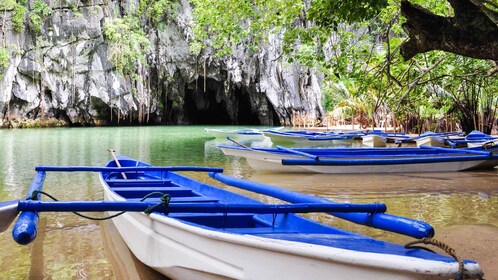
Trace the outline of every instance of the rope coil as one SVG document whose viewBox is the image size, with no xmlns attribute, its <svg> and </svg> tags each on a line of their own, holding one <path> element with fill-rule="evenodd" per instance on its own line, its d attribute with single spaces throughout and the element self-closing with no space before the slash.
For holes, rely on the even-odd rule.
<svg viewBox="0 0 498 280">
<path fill-rule="evenodd" d="M 463 260 L 459 257 L 454 249 L 450 247 L 446 244 L 438 240 L 431 238 L 423 238 L 419 240 L 415 240 L 407 243 L 404 247 L 408 249 L 424 249 L 433 252 L 433 251 L 427 248 L 418 246 L 413 246 L 413 245 L 422 243 L 428 245 L 432 245 L 437 247 L 443 250 L 449 255 L 455 259 L 458 263 L 458 272 L 456 276 L 455 277 L 456 280 L 459 280 L 464 279 L 464 269 L 465 271 Z"/>
</svg>

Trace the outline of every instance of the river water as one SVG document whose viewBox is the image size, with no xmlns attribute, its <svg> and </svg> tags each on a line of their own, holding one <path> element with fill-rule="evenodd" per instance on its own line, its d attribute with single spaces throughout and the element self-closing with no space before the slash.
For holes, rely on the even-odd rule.
<svg viewBox="0 0 498 280">
<path fill-rule="evenodd" d="M 498 170 L 476 172 L 366 175 L 328 175 L 324 174 L 292 175 L 256 173 L 247 164 L 244 159 L 224 156 L 216 147 L 218 140 L 211 139 L 204 131 L 205 126 L 157 126 L 151 127 L 54 128 L 46 129 L 0 130 L 0 201 L 11 200 L 24 197 L 35 174 L 34 168 L 38 165 L 89 165 L 102 166 L 112 159 L 106 148 L 114 148 L 117 152 L 157 165 L 198 165 L 223 167 L 227 174 L 272 184 L 301 192 L 323 196 L 336 201 L 361 203 L 382 202 L 388 206 L 388 213 L 426 221 L 435 227 L 437 232 L 472 227 L 471 234 L 479 235 L 474 226 L 489 228 L 495 233 L 498 226 Z M 91 221 L 69 213 L 42 213 L 40 221 L 38 237 L 32 244 L 25 246 L 17 245 L 12 238 L 10 229 L 0 235 L 0 279 L 159 279 L 164 278 L 143 265 L 132 256 L 109 221 L 105 222 Z M 48 173 L 43 189 L 60 200 L 98 200 L 103 197 L 97 174 L 71 173 Z M 357 225 L 326 215 L 310 214 L 312 218 L 364 234 L 387 240 L 401 242 L 409 239 L 398 235 Z M 195 175 L 199 180 L 212 181 L 204 176 Z M 263 200 L 275 202 L 268 198 L 259 197 Z"/>
</svg>

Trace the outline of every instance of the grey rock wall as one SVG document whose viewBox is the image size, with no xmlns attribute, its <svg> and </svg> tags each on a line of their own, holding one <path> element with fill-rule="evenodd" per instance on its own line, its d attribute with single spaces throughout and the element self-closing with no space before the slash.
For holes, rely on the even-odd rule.
<svg viewBox="0 0 498 280">
<path fill-rule="evenodd" d="M 236 49 L 232 58 L 215 59 L 207 52 L 195 57 L 189 50 L 191 8 L 186 0 L 181 0 L 176 16 L 161 28 L 150 28 L 147 34 L 152 44 L 152 48 L 147 58 L 148 66 L 140 74 L 145 82 L 139 95 L 131 89 L 137 86 L 132 78 L 119 75 L 109 60 L 108 45 L 103 34 L 103 24 L 136 3 L 132 0 L 128 2 L 104 1 L 76 1 L 70 5 L 63 2 L 56 6 L 47 0 L 47 4 L 52 4 L 53 12 L 44 22 L 41 32 L 37 34 L 28 28 L 18 34 L 12 29 L 11 10 L 0 14 L 0 42 L 5 43 L 11 55 L 10 66 L 0 69 L 0 122 L 4 128 L 31 122 L 46 122 L 65 125 L 100 125 L 120 123 L 188 124 L 197 123 L 281 125 L 289 122 L 293 110 L 304 111 L 316 116 L 321 116 L 320 78 L 311 70 L 296 64 L 286 64 L 279 59 L 280 49 L 280 37 L 274 36 L 257 54 L 249 54 L 245 49 Z"/>
</svg>

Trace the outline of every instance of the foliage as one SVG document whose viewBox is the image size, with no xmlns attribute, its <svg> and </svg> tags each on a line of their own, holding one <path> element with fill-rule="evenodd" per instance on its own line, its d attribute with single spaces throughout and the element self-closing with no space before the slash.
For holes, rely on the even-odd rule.
<svg viewBox="0 0 498 280">
<path fill-rule="evenodd" d="M 9 66 L 10 62 L 10 55 L 8 49 L 3 47 L 0 47 L 0 69 L 2 68 L 6 68 Z"/>
<path fill-rule="evenodd" d="M 193 26 L 194 39 L 191 43 L 191 48 L 194 53 L 198 53 L 204 49 L 209 47 L 213 49 L 217 57 L 230 54 L 233 47 L 242 44 L 249 50 L 256 51 L 260 45 L 265 43 L 268 38 L 268 34 L 278 34 L 282 28 L 290 26 L 296 19 L 300 17 L 303 6 L 302 0 L 277 0 L 273 1 L 257 0 L 253 1 L 245 0 L 190 0 L 194 7 L 192 15 L 194 19 Z"/>
<path fill-rule="evenodd" d="M 244 43 L 246 48 L 256 50 L 268 37 L 281 32 L 283 36 L 283 53 L 289 62 L 298 62 L 308 67 L 313 68 L 324 74 L 322 89 L 325 110 L 330 111 L 339 108 L 352 108 L 368 114 L 372 120 L 377 116 L 391 112 L 400 120 L 406 116 L 415 114 L 421 117 L 442 116 L 450 111 L 463 112 L 462 99 L 463 84 L 469 84 L 468 78 L 480 79 L 481 83 L 474 83 L 476 92 L 496 92 L 497 78 L 486 76 L 486 69 L 491 68 L 488 63 L 482 60 L 464 58 L 457 55 L 436 51 L 420 54 L 408 61 L 404 61 L 399 52 L 400 46 L 407 38 L 402 27 L 404 20 L 400 14 L 400 0 L 358 1 L 313 0 L 309 7 L 293 1 L 287 1 L 287 5 L 292 5 L 295 9 L 282 11 L 283 20 L 266 14 L 269 5 L 285 7 L 283 3 L 262 1 L 236 1 L 241 5 L 235 5 L 234 1 L 224 0 L 215 2 L 204 0 L 194 0 L 194 41 L 191 46 L 196 53 L 204 48 L 211 47 L 220 55 L 230 54 L 232 48 Z M 453 11 L 447 1 L 429 0 L 409 0 L 413 3 L 420 5 L 441 16 L 453 16 Z M 259 30 L 253 30 L 252 26 L 258 26 Z M 233 13 L 225 13 L 229 8 Z"/>
<path fill-rule="evenodd" d="M 337 30 L 339 25 L 344 23 L 349 24 L 357 23 L 371 19 L 378 15 L 380 11 L 388 5 L 388 0 L 345 0 L 341 1 L 333 0 L 315 0 L 311 2 L 311 7 L 308 12 L 309 19 L 313 20 L 316 24 L 320 26 Z"/>
<path fill-rule="evenodd" d="M 20 32 L 24 30 L 25 26 L 24 24 L 24 20 L 27 14 L 28 14 L 28 10 L 24 5 L 18 4 L 16 2 L 16 4 L 13 9 L 12 14 L 12 20 L 11 18 L 14 28 L 15 32 Z"/>
<path fill-rule="evenodd" d="M 43 19 L 51 15 L 52 13 L 52 8 L 44 2 L 38 0 L 33 3 L 32 11 L 29 14 L 30 25 L 32 28 L 34 32 L 38 33 L 41 31 L 41 27 L 43 23 Z"/>
<path fill-rule="evenodd" d="M 176 9 L 179 5 L 177 1 L 169 0 L 140 0 L 138 9 L 137 14 L 139 15 L 143 15 L 152 22 L 152 24 L 156 26 L 160 23 L 165 20 L 167 15 Z"/>
<path fill-rule="evenodd" d="M 123 18 L 117 18 L 104 24 L 104 34 L 110 43 L 109 54 L 110 61 L 114 64 L 118 72 L 124 75 L 130 75 L 135 73 L 137 63 L 144 64 L 146 63 L 146 53 L 150 48 L 150 42 L 140 25 L 138 18 L 131 16 L 126 16 Z"/>
</svg>

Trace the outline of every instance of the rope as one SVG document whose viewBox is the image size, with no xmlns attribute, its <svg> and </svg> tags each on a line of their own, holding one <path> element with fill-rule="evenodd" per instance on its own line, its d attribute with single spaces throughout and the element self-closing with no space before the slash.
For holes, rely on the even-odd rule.
<svg viewBox="0 0 498 280">
<path fill-rule="evenodd" d="M 171 195 L 158 192 L 152 192 L 143 197 L 139 202 L 142 202 L 153 195 L 161 195 L 161 202 L 156 205 L 151 206 L 144 210 L 144 214 L 149 214 L 153 212 L 157 209 L 162 206 L 164 207 L 164 213 L 168 216 L 168 206 L 171 199 Z M 90 220 L 101 221 L 111 219 L 119 216 L 127 212 L 126 211 L 122 211 L 107 217 L 94 217 L 85 215 L 78 212 L 71 212 L 76 215 Z M 42 194 L 50 198 L 55 201 L 60 201 L 53 196 L 43 191 L 34 190 L 28 200 L 38 200 L 37 198 L 38 194 Z"/>
<path fill-rule="evenodd" d="M 496 143 L 492 140 L 493 141 L 489 141 L 485 143 L 482 145 L 482 149 L 486 150 L 492 148 L 496 146 Z"/>
<path fill-rule="evenodd" d="M 427 248 L 418 246 L 414 246 L 412 245 L 424 243 L 425 244 L 433 245 L 443 250 L 449 255 L 453 257 L 458 263 L 458 272 L 455 278 L 455 280 L 459 280 L 464 279 L 464 264 L 461 258 L 457 255 L 455 250 L 444 243 L 438 240 L 431 238 L 422 238 L 422 239 L 409 242 L 404 247 L 408 249 L 416 249 L 414 248 L 424 249 L 433 252 L 433 251 Z"/>
<path fill-rule="evenodd" d="M 161 202 L 156 205 L 148 207 L 145 211 L 144 209 L 144 213 L 149 214 L 153 212 L 155 210 L 162 206 L 164 207 L 164 212 L 167 216 L 168 214 L 168 208 L 171 197 L 169 194 L 165 194 L 160 192 L 152 192 L 143 197 L 140 201 L 142 202 L 153 195 L 161 195 Z"/>
</svg>

